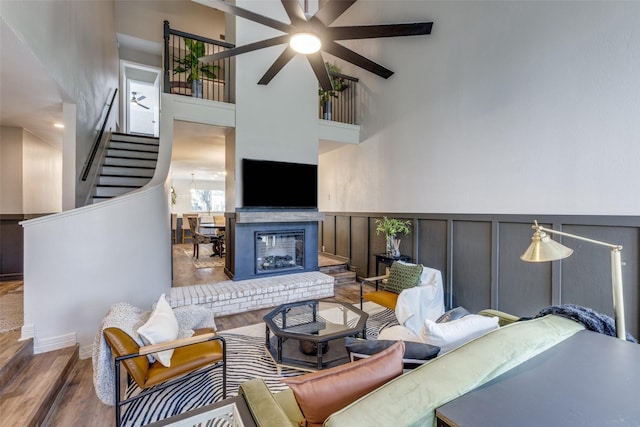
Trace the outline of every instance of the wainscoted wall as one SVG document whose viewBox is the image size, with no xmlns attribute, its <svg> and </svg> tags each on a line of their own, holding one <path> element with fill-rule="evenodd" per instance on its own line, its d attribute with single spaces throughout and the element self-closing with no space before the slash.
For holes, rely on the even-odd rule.
<svg viewBox="0 0 640 427">
<path fill-rule="evenodd" d="M 604 247 L 564 237 L 564 244 L 574 249 L 573 255 L 565 260 L 548 263 L 527 263 L 518 259 L 528 246 L 533 232 L 531 226 L 536 218 L 541 225 L 569 233 L 624 246 L 622 256 L 626 322 L 627 331 L 636 336 L 640 335 L 640 216 L 593 216 L 417 214 L 389 213 L 385 215 L 413 220 L 412 234 L 401 239 L 401 253 L 411 256 L 413 261 L 442 270 L 446 296 L 445 303 L 448 307 L 463 306 L 472 311 L 489 307 L 522 316 L 533 316 L 541 309 L 549 305 L 569 303 L 590 307 L 599 312 L 613 316 L 609 249 Z M 375 276 L 375 254 L 385 252 L 385 235 L 377 235 L 375 220 L 384 216 L 378 213 L 346 213 L 326 212 L 324 221 L 320 222 L 319 249 L 324 252 L 349 258 L 359 277 Z"/>
</svg>

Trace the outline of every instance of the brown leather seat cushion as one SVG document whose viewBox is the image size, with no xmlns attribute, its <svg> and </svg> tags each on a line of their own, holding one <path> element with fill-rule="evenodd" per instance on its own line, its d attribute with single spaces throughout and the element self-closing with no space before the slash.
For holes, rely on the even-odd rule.
<svg viewBox="0 0 640 427">
<path fill-rule="evenodd" d="M 381 290 L 363 294 L 363 299 L 370 301 L 390 309 L 395 310 L 399 294 L 387 291 Z"/>
<path fill-rule="evenodd" d="M 143 389 L 163 382 L 216 362 L 222 359 L 222 346 L 219 340 L 215 340 L 178 348 L 176 348 L 171 359 L 171 367 L 165 367 L 157 361 L 150 365 L 146 356 L 137 357 L 123 361 L 123 365 L 139 387 Z M 105 328 L 103 334 L 115 357 L 137 353 L 140 347 L 128 334 L 118 328 Z M 194 335 L 216 332 L 213 328 L 194 329 Z"/>
</svg>

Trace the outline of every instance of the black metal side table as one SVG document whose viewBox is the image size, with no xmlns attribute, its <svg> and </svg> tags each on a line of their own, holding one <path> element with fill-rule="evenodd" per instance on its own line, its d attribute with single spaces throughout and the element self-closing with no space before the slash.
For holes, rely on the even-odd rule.
<svg viewBox="0 0 640 427">
<path fill-rule="evenodd" d="M 395 261 L 411 262 L 410 256 L 404 255 L 394 256 L 389 254 L 383 253 L 385 254 L 375 254 L 376 262 L 376 266 L 375 275 L 379 275 L 379 264 L 384 264 L 390 266 Z"/>
</svg>

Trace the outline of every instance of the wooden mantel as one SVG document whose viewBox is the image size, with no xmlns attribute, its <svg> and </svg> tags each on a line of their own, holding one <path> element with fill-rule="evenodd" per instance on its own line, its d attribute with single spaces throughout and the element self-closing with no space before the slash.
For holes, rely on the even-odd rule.
<svg viewBox="0 0 640 427">
<path fill-rule="evenodd" d="M 245 211 L 235 212 L 235 221 L 237 224 L 260 223 L 300 222 L 315 222 L 324 220 L 324 213 L 315 211 L 290 211 L 292 210 L 272 211 Z"/>
</svg>

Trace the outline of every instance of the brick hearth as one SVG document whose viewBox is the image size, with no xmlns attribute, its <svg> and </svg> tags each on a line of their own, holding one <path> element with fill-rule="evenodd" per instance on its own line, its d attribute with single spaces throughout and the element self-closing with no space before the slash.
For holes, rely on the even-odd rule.
<svg viewBox="0 0 640 427">
<path fill-rule="evenodd" d="M 176 307 L 193 304 L 204 305 L 215 310 L 216 315 L 221 316 L 276 306 L 282 304 L 312 299 L 320 299 L 334 296 L 334 277 L 318 272 L 299 273 L 238 281 L 227 281 L 210 284 L 196 285 L 171 288 L 168 299 L 171 306 Z"/>
</svg>

